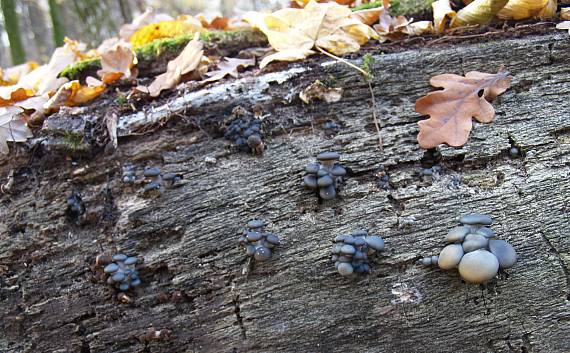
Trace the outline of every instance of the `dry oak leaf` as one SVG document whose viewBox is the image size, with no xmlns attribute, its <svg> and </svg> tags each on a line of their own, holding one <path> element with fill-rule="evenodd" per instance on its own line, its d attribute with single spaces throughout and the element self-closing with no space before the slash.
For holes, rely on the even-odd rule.
<svg viewBox="0 0 570 353">
<path fill-rule="evenodd" d="M 250 12 L 244 15 L 244 20 L 260 30 L 267 36 L 270 44 L 278 52 L 264 58 L 260 64 L 261 69 L 274 60 L 293 61 L 301 59 L 315 53 L 312 49 L 315 48 L 328 51 L 337 55 L 342 55 L 358 51 L 361 45 L 365 44 L 372 38 L 377 39 L 378 35 L 371 27 L 361 22 L 348 7 L 333 2 L 321 4 L 312 0 L 302 9 L 285 8 L 270 14 L 255 12 Z"/>
<path fill-rule="evenodd" d="M 206 73 L 207 78 L 202 82 L 210 82 L 217 81 L 228 75 L 238 79 L 238 69 L 247 67 L 255 65 L 255 59 L 224 58 L 218 65 L 218 70 L 211 71 Z"/>
<path fill-rule="evenodd" d="M 40 67 L 38 63 L 34 61 L 29 61 L 29 62 L 12 67 L 5 69 L 0 68 L 0 86 L 8 86 L 17 84 L 20 78 L 21 77 L 27 74 L 38 67 Z"/>
<path fill-rule="evenodd" d="M 110 48 L 101 55 L 101 63 L 102 69 L 97 72 L 103 83 L 108 84 L 123 78 L 127 79 L 131 78 L 136 70 L 132 70 L 137 63 L 137 58 L 129 43 L 119 42 Z"/>
<path fill-rule="evenodd" d="M 434 26 L 436 33 L 441 33 L 447 28 L 448 28 L 450 23 L 456 15 L 456 12 L 451 8 L 449 0 L 439 0 L 432 3 L 433 13 Z"/>
<path fill-rule="evenodd" d="M 34 93 L 32 90 L 28 90 L 22 87 L 16 86 L 4 86 L 0 88 L 0 107 L 8 106 L 12 105 L 16 102 L 22 101 L 34 95 Z"/>
<path fill-rule="evenodd" d="M 13 142 L 23 142 L 33 136 L 31 131 L 26 124 L 21 118 L 21 114 L 24 110 L 21 108 L 13 106 L 0 108 L 0 153 L 5 154 L 9 154 L 9 149 L 7 143 L 8 141 Z"/>
<path fill-rule="evenodd" d="M 453 74 L 444 74 L 435 76 L 430 79 L 430 84 L 435 87 L 440 87 L 444 89 L 432 92 L 417 100 L 415 106 L 415 111 L 423 115 L 429 115 L 430 119 L 419 121 L 420 131 L 417 139 L 421 147 L 426 149 L 435 147 L 443 143 L 456 147 L 462 146 L 467 142 L 472 126 L 472 117 L 482 123 L 488 123 L 493 120 L 495 113 L 494 109 L 489 102 L 509 88 L 511 79 L 508 75 L 508 72 L 500 71 L 496 74 L 490 74 L 473 71 L 467 73 L 464 77 Z"/>
<path fill-rule="evenodd" d="M 154 81 L 147 87 L 137 87 L 137 90 L 148 93 L 153 97 L 157 97 L 162 90 L 173 88 L 181 81 L 182 77 L 203 66 L 203 43 L 199 41 L 199 34 L 196 33 L 193 40 L 188 43 L 178 57 L 168 62 L 166 72 L 156 77 Z"/>
</svg>

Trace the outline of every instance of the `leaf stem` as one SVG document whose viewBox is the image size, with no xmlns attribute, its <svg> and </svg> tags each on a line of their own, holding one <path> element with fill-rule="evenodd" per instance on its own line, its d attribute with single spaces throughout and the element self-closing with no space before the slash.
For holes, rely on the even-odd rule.
<svg viewBox="0 0 570 353">
<path fill-rule="evenodd" d="M 361 68 L 351 63 L 346 60 L 328 52 L 320 47 L 316 46 L 316 49 L 322 53 L 332 58 L 345 64 L 354 69 L 355 69 L 364 75 L 367 79 L 371 77 L 371 75 L 367 72 Z"/>
</svg>

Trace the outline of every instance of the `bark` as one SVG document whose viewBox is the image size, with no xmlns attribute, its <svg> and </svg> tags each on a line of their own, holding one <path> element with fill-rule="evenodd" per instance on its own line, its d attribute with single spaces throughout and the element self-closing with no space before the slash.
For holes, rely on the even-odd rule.
<svg viewBox="0 0 570 353">
<path fill-rule="evenodd" d="M 18 17 L 16 11 L 15 2 L 12 0 L 1 0 L 0 3 L 4 20 L 5 27 L 8 37 L 10 44 L 10 49 L 12 58 L 12 62 L 14 65 L 22 63 L 25 61 L 26 57 L 24 49 L 22 43 L 20 31 L 18 24 Z"/>
<path fill-rule="evenodd" d="M 382 54 L 373 47 L 373 87 L 385 145 L 380 151 L 372 118 L 369 86 L 355 70 L 320 57 L 296 64 L 271 65 L 276 70 L 164 96 L 155 102 L 120 108 L 111 100 L 49 117 L 33 149 L 15 148 L 10 159 L 0 160 L 1 176 L 14 169 L 13 185 L 0 204 L 1 352 L 532 352 L 569 352 L 570 286 L 568 225 L 570 145 L 570 123 L 568 119 L 570 46 L 566 32 L 544 35 Z M 477 124 L 464 148 L 441 147 L 443 172 L 428 179 L 420 173 L 429 153 L 417 147 L 418 116 L 413 110 L 415 100 L 430 91 L 429 77 L 441 73 L 494 72 L 502 65 L 514 75 L 513 86 L 493 103 L 498 114 L 493 124 Z M 517 265 L 484 286 L 463 283 L 456 272 L 416 266 L 416 259 L 440 252 L 447 230 L 457 224 L 458 216 L 473 211 L 490 214 L 500 238 L 508 240 L 520 254 Z M 350 280 L 338 276 L 328 256 L 334 236 L 364 227 L 386 239 L 387 249 L 371 262 L 373 273 Z M 118 251 L 143 257 L 142 286 L 130 295 L 132 304 L 119 303 L 114 290 L 95 280 L 92 265 L 97 253 Z M 299 185 L 305 166 L 319 151 L 338 150 L 349 173 L 337 201 L 322 203 Z M 267 150 L 261 158 L 240 153 L 221 137 L 224 123 L 236 105 L 264 114 L 268 127 Z M 237 247 L 237 232 L 253 217 L 265 218 L 282 241 L 272 260 L 249 268 L 243 250 Z M 143 196 L 140 183 L 131 189 L 121 184 L 121 166 L 130 162 L 138 168 L 153 166 L 185 175 L 182 184 L 157 196 Z M 343 98 L 335 103 L 301 104 L 297 93 L 317 79 L 344 90 Z M 112 154 L 96 136 L 104 128 L 103 117 L 118 112 L 119 149 Z M 66 199 L 73 191 L 80 194 L 88 211 L 77 220 L 66 213 Z M 143 336 L 149 328 L 172 330 L 170 339 L 158 340 Z M 382 166 L 391 178 L 388 191 L 377 186 Z M 327 119 L 343 126 L 333 137 L 322 128 Z M 84 136 L 71 153 L 68 136 Z M 523 155 L 514 159 L 508 152 L 515 145 Z"/>
</svg>

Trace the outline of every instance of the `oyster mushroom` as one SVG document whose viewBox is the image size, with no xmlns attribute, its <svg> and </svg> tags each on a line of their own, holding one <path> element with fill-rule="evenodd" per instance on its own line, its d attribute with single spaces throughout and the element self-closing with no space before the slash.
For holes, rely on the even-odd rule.
<svg viewBox="0 0 570 353">
<path fill-rule="evenodd" d="M 483 283 L 495 277 L 499 268 L 499 262 L 496 256 L 486 250 L 479 249 L 464 255 L 458 267 L 460 276 L 466 281 L 472 283 Z"/>
</svg>

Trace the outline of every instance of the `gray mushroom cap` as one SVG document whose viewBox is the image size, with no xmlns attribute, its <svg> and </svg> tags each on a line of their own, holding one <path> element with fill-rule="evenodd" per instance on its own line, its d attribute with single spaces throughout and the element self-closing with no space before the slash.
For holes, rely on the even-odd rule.
<svg viewBox="0 0 570 353">
<path fill-rule="evenodd" d="M 337 235 L 334 240 L 336 242 L 344 242 L 344 241 L 346 237 L 346 235 Z"/>
<path fill-rule="evenodd" d="M 337 160 L 341 157 L 340 156 L 337 152 L 325 152 L 318 154 L 316 158 L 318 159 L 316 160 L 326 161 L 333 160 Z"/>
<path fill-rule="evenodd" d="M 266 247 L 260 246 L 255 250 L 254 259 L 258 261 L 264 261 L 270 259 L 272 255 L 272 253 L 270 249 Z"/>
<path fill-rule="evenodd" d="M 247 231 L 246 239 L 250 242 L 254 242 L 259 240 L 262 238 L 262 234 L 258 232 L 253 231 L 249 231 L 248 233 Z"/>
<path fill-rule="evenodd" d="M 117 264 L 113 263 L 111 263 L 104 268 L 104 272 L 107 273 L 112 273 L 118 270 L 119 268 L 119 266 Z"/>
<path fill-rule="evenodd" d="M 319 187 L 326 187 L 333 184 L 334 182 L 332 178 L 328 175 L 325 175 L 325 176 L 318 178 L 317 183 Z"/>
<path fill-rule="evenodd" d="M 318 170 L 317 175 L 319 177 L 321 177 L 329 175 L 329 171 L 327 169 L 323 168 L 322 168 Z"/>
<path fill-rule="evenodd" d="M 361 237 L 356 237 L 354 241 L 354 245 L 358 247 L 362 246 L 362 245 L 366 244 L 366 241 Z"/>
<path fill-rule="evenodd" d="M 351 234 L 355 237 L 363 237 L 368 235 L 368 232 L 365 230 L 362 229 L 360 230 L 355 231 Z"/>
<path fill-rule="evenodd" d="M 492 254 L 496 256 L 498 260 L 500 268 L 504 269 L 512 267 L 517 261 L 517 256 L 516 252 L 512 246 L 507 242 L 503 240 L 489 240 L 489 248 Z"/>
<path fill-rule="evenodd" d="M 451 229 L 446 236 L 446 241 L 450 243 L 461 243 L 465 237 L 471 230 L 471 228 L 467 226 L 459 226 Z"/>
<path fill-rule="evenodd" d="M 431 262 L 433 265 L 438 264 L 439 258 L 439 256 L 437 255 L 432 255 L 431 258 Z"/>
<path fill-rule="evenodd" d="M 279 238 L 275 235 L 270 233 L 271 234 L 267 234 L 266 238 L 268 242 L 274 245 L 279 245 L 280 243 L 280 242 Z"/>
<path fill-rule="evenodd" d="M 481 227 L 477 229 L 476 233 L 484 236 L 487 238 L 492 238 L 496 236 L 496 232 L 491 229 L 487 227 Z"/>
<path fill-rule="evenodd" d="M 335 176 L 345 176 L 347 173 L 346 169 L 341 166 L 337 164 L 332 168 L 331 173 Z"/>
<path fill-rule="evenodd" d="M 315 174 L 319 171 L 320 167 L 320 165 L 316 163 L 310 163 L 305 167 L 305 171 L 310 174 Z"/>
<path fill-rule="evenodd" d="M 426 257 L 419 260 L 419 262 L 420 264 L 424 266 L 428 266 L 432 265 L 431 257 Z"/>
<path fill-rule="evenodd" d="M 484 236 L 480 234 L 468 234 L 465 238 L 463 244 L 462 244 L 464 252 L 468 253 L 476 250 L 486 248 L 488 244 L 489 240 Z"/>
<path fill-rule="evenodd" d="M 127 255 L 123 254 L 117 254 L 112 257 L 112 259 L 115 261 L 125 261 L 127 259 Z"/>
<path fill-rule="evenodd" d="M 356 239 L 351 235 L 345 235 L 343 241 L 344 243 L 349 244 L 354 244 Z"/>
<path fill-rule="evenodd" d="M 255 254 L 255 250 L 256 250 L 255 246 L 254 246 L 250 244 L 246 246 L 246 256 L 253 256 Z"/>
<path fill-rule="evenodd" d="M 443 248 L 439 255 L 438 264 L 439 267 L 447 270 L 455 268 L 458 266 L 464 254 L 463 250 L 462 245 L 458 244 L 449 244 Z"/>
<path fill-rule="evenodd" d="M 171 172 L 167 173 L 166 173 L 162 175 L 162 179 L 167 181 L 169 180 L 173 180 L 176 176 L 176 174 L 174 173 L 169 173 Z"/>
<path fill-rule="evenodd" d="M 127 257 L 129 258 L 125 259 L 124 264 L 127 265 L 132 265 L 137 263 L 138 261 L 139 260 L 135 257 Z"/>
<path fill-rule="evenodd" d="M 351 255 L 355 254 L 356 250 L 352 245 L 350 245 L 346 244 L 348 245 L 343 245 L 340 250 L 341 254 L 346 255 Z"/>
<path fill-rule="evenodd" d="M 383 239 L 381 237 L 377 236 L 367 236 L 365 240 L 369 247 L 377 251 L 382 251 L 380 250 L 384 249 L 385 243 Z"/>
<path fill-rule="evenodd" d="M 146 177 L 154 177 L 160 175 L 160 169 L 156 167 L 149 167 L 151 168 L 147 168 L 143 171 L 143 175 Z"/>
<path fill-rule="evenodd" d="M 308 175 L 303 177 L 303 183 L 305 187 L 312 189 L 316 189 L 318 186 L 317 182 L 317 178 L 313 175 Z"/>
<path fill-rule="evenodd" d="M 123 281 L 125 278 L 126 277 L 124 272 L 118 271 L 120 272 L 116 272 L 112 277 L 113 281 L 118 282 Z"/>
<path fill-rule="evenodd" d="M 490 216 L 482 214 L 472 213 L 474 214 L 469 214 L 461 216 L 459 220 L 460 223 L 470 225 L 491 225 L 492 223 L 492 219 Z"/>
<path fill-rule="evenodd" d="M 325 200 L 331 200 L 335 198 L 337 193 L 333 185 L 329 185 L 329 186 L 320 189 L 319 192 L 320 197 Z"/>
<path fill-rule="evenodd" d="M 458 267 L 460 276 L 466 281 L 472 283 L 483 283 L 493 278 L 497 274 L 499 267 L 499 263 L 497 257 L 488 251 L 480 249 L 466 254 L 463 257 Z"/>
<path fill-rule="evenodd" d="M 256 219 L 255 219 L 253 220 L 252 220 L 247 223 L 247 227 L 251 229 L 255 229 L 260 228 L 266 226 L 266 225 L 265 221 Z"/>
<path fill-rule="evenodd" d="M 342 262 L 337 266 L 337 268 L 338 272 L 343 276 L 349 276 L 353 273 L 354 269 L 352 265 L 350 263 Z"/>
</svg>

